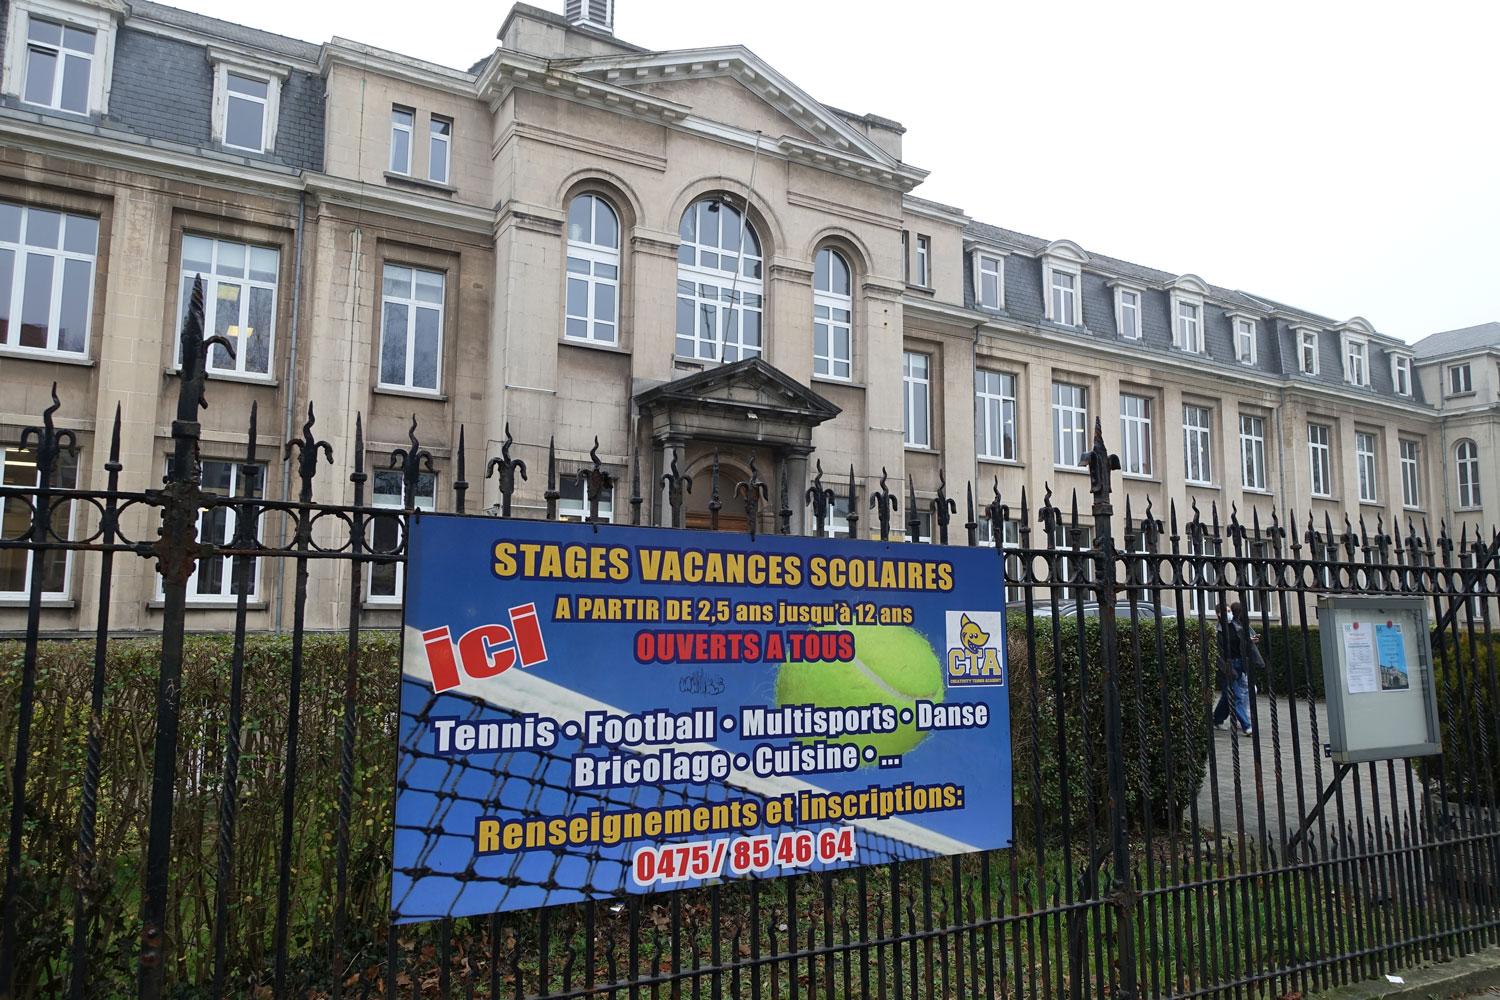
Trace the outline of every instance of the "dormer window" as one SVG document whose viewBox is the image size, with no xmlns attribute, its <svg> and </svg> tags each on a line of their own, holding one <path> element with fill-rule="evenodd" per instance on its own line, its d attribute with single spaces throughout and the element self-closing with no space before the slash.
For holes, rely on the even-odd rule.
<svg viewBox="0 0 1500 1000">
<path fill-rule="evenodd" d="M 1393 388 L 1398 395 L 1407 396 L 1412 396 L 1412 385 L 1411 372 L 1412 358 L 1408 355 L 1392 353 L 1391 358 L 1391 369 Z"/>
<path fill-rule="evenodd" d="M 1319 374 L 1319 358 L 1318 331 L 1309 329 L 1298 329 L 1298 347 L 1299 371 L 1304 374 L 1315 375 Z"/>
<path fill-rule="evenodd" d="M 1117 333 L 1122 339 L 1139 340 L 1143 337 L 1142 299 L 1143 289 L 1117 280 L 1113 280 L 1107 283 L 1113 289 Z"/>
<path fill-rule="evenodd" d="M 244 59 L 237 55 L 210 47 L 209 56 L 215 64 L 215 87 L 212 114 L 213 137 L 215 141 L 234 149 L 259 153 L 273 150 L 277 126 L 280 84 L 287 74 L 285 67 Z"/>
<path fill-rule="evenodd" d="M 1369 385 L 1369 377 L 1367 359 L 1368 344 L 1364 339 L 1346 335 L 1344 352 L 1345 368 L 1345 379 L 1349 384 L 1363 387 Z"/>
<path fill-rule="evenodd" d="M 976 250 L 973 255 L 973 269 L 976 306 L 988 309 L 1001 309 L 1004 305 L 1004 268 L 1002 256 L 994 253 Z"/>
<path fill-rule="evenodd" d="M 67 0 L 13 0 L 5 27 L 4 93 L 16 96 L 26 105 L 77 115 L 101 114 L 106 111 L 116 14 L 96 6 Z"/>
<path fill-rule="evenodd" d="M 1201 307 L 1197 303 L 1179 302 L 1177 308 L 1175 345 L 1186 351 L 1198 353 L 1202 350 Z"/>
<path fill-rule="evenodd" d="M 1257 362 L 1257 324 L 1255 318 L 1231 314 L 1234 332 L 1235 359 L 1240 363 L 1254 366 Z"/>
<path fill-rule="evenodd" d="M 1204 352 L 1204 298 L 1209 290 L 1207 285 L 1194 275 L 1184 275 L 1175 279 L 1169 287 L 1170 307 L 1174 347 L 1190 353 L 1200 354 Z"/>
<path fill-rule="evenodd" d="M 1077 325 L 1077 276 L 1055 270 L 1052 274 L 1051 292 L 1052 320 L 1062 325 L 1071 326 Z"/>
</svg>

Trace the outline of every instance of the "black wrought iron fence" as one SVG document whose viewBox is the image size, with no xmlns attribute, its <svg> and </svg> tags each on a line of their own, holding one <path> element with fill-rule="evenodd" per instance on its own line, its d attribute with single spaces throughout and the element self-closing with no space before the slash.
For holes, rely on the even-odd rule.
<svg viewBox="0 0 1500 1000">
<path fill-rule="evenodd" d="M 296 458 L 297 500 L 264 497 L 253 407 L 232 496 L 203 487 L 196 416 L 205 403 L 200 288 L 181 339 L 184 372 L 167 481 L 160 490 L 122 492 L 118 414 L 109 443 L 103 490 L 65 486 L 57 473 L 78 442 L 54 424 L 57 400 L 18 443 L 35 460 L 35 482 L 4 486 L 3 568 L 25 578 L 26 608 L 1 647 L 0 745 L 10 766 L 0 996 L 719 997 L 1063 998 L 1304 993 L 1472 950 L 1497 939 L 1500 696 L 1492 631 L 1498 539 L 1324 520 L 1273 508 L 1251 514 L 1113 509 L 1110 457 L 1096 426 L 1088 507 L 965 492 L 963 541 L 993 546 L 1008 602 L 1012 740 L 1015 819 L 1014 849 L 761 881 L 752 878 L 663 895 L 629 895 L 484 918 L 389 926 L 392 765 L 400 677 L 398 640 L 366 625 L 362 599 L 371 567 L 398 565 L 430 458 L 414 428 L 389 465 L 401 477 L 401 510 L 370 505 L 362 428 L 356 423 L 350 505 L 318 502 L 320 463 L 334 459 L 311 411 L 287 454 Z M 1335 766 L 1325 759 L 1316 599 L 1331 592 L 1417 595 L 1430 601 L 1445 750 L 1439 757 Z M 672 463 L 655 518 L 680 528 L 688 492 L 708 490 L 711 527 L 727 504 L 743 508 L 748 529 L 789 533 L 799 503 L 811 533 L 858 532 L 862 515 L 888 540 L 906 510 L 908 534 L 948 545 L 959 511 L 943 480 L 924 512 L 911 479 L 904 499 L 886 485 L 861 497 L 859 476 L 793 493 L 788 482 L 747 481 L 694 483 Z M 1219 685 L 1216 607 L 1236 601 L 1251 609 L 1263 659 L 1247 733 L 1217 732 L 1209 720 Z M 163 611 L 159 635 L 115 637 L 109 619 L 117 561 L 154 559 Z M 99 595 L 93 632 L 45 639 L 40 623 L 50 573 L 67 557 Z M 208 564 L 229 572 L 235 607 L 228 635 L 188 634 L 188 582 Z M 291 631 L 260 635 L 248 625 L 252 578 L 278 560 L 292 569 Z M 343 575 L 347 618 L 341 631 L 308 628 L 309 584 Z M 483 468 L 498 480 L 502 518 L 526 469 L 510 443 Z M 597 521 L 603 492 L 622 489 L 596 459 L 580 472 Z M 462 433 L 449 508 L 470 514 Z M 557 518 L 560 476 L 550 446 L 545 457 L 546 517 Z M 629 522 L 645 520 L 639 457 L 630 470 Z M 203 516 L 232 529 L 217 546 L 199 536 Z"/>
</svg>

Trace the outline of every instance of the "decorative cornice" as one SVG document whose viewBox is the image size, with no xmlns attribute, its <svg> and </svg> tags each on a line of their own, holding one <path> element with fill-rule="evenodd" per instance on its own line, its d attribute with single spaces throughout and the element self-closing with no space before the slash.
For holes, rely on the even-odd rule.
<svg viewBox="0 0 1500 1000">
<path fill-rule="evenodd" d="M 366 211 L 386 213 L 423 222 L 452 227 L 488 237 L 493 233 L 497 214 L 490 209 L 416 192 L 399 191 L 350 179 L 324 174 L 306 174 L 305 189 L 323 202 Z"/>
<path fill-rule="evenodd" d="M 325 77 L 333 66 L 343 66 L 362 72 L 372 70 L 383 75 L 421 86 L 447 92 L 459 97 L 477 100 L 479 96 L 474 75 L 336 36 L 322 46 L 316 70 Z"/>
</svg>

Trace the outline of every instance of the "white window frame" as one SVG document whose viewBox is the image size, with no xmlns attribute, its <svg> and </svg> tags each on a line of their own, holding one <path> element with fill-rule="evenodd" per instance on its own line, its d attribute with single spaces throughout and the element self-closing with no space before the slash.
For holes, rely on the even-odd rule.
<svg viewBox="0 0 1500 1000">
<path fill-rule="evenodd" d="M 1143 293 L 1141 289 L 1131 286 L 1122 285 L 1117 283 L 1114 288 L 1116 328 L 1122 339 L 1139 340 L 1143 338 Z M 1133 314 L 1134 333 L 1127 331 L 1126 322 L 1127 313 Z"/>
<path fill-rule="evenodd" d="M 1377 457 L 1378 439 L 1375 433 L 1363 431 L 1355 431 L 1355 451 L 1358 486 L 1358 497 L 1360 502 L 1373 504 L 1378 503 L 1377 470 Z"/>
<path fill-rule="evenodd" d="M 206 508 L 199 511 L 196 524 L 197 535 L 200 541 L 220 546 L 228 546 L 237 531 L 237 520 L 241 508 L 236 505 L 222 508 Z M 198 560 L 187 582 L 186 600 L 188 604 L 236 602 L 238 595 L 233 592 L 234 572 L 234 556 L 217 556 L 222 562 L 222 573 L 219 591 L 211 593 L 200 593 L 198 589 L 199 578 L 207 559 Z M 205 469 L 210 464 L 226 466 L 230 469 L 228 492 L 221 495 L 233 498 L 242 497 L 243 461 L 216 459 L 202 459 L 201 464 Z M 222 538 L 208 538 L 205 529 L 204 518 L 210 509 L 222 509 L 226 511 L 226 522 Z M 262 560 L 256 558 L 251 561 L 248 601 L 254 603 L 260 600 L 259 582 Z M 258 462 L 259 493 L 254 496 L 260 500 L 266 498 L 268 485 L 268 465 Z M 159 599 L 163 593 L 161 579 L 158 575 L 156 590 Z"/>
<path fill-rule="evenodd" d="M 228 367 L 215 364 L 220 352 L 217 347 L 209 348 L 206 360 L 207 371 L 256 378 L 273 379 L 276 365 L 276 327 L 281 254 L 280 247 L 219 238 L 200 233 L 184 232 L 182 241 L 192 238 L 204 239 L 212 244 L 209 270 L 201 273 L 204 280 L 204 337 L 213 336 L 218 329 L 221 287 L 236 286 L 240 287 L 239 312 L 221 333 L 235 345 L 234 357 Z M 252 288 L 270 292 L 270 328 L 268 335 L 266 371 L 248 371 L 249 355 L 246 329 L 249 313 Z M 276 254 L 276 280 L 269 281 L 250 277 L 249 260 L 252 249 L 269 250 Z M 219 256 L 225 245 L 243 248 L 246 263 L 243 275 L 238 277 L 218 274 Z M 187 267 L 183 253 L 179 281 L 181 300 L 179 304 L 179 324 L 185 315 L 193 281 L 201 272 Z M 181 364 L 180 345 L 178 342 L 176 363 Z"/>
<path fill-rule="evenodd" d="M 1343 340 L 1342 349 L 1345 381 L 1349 384 L 1361 387 L 1368 387 L 1370 383 L 1368 339 L 1346 333 L 1341 336 Z"/>
<path fill-rule="evenodd" d="M 589 232 L 575 237 L 572 224 L 568 223 L 564 286 L 564 338 L 568 341 L 616 346 L 620 343 L 620 277 L 621 259 L 620 244 L 622 237 L 620 214 L 609 199 L 593 191 L 585 191 L 575 195 L 568 203 L 569 218 L 578 199 L 590 199 Z M 614 218 L 615 241 L 613 245 L 595 242 L 598 205 L 602 205 Z M 582 313 L 572 312 L 570 291 L 576 282 L 584 286 L 585 308 Z M 612 289 L 614 313 L 606 319 L 600 308 L 600 296 L 605 289 Z M 583 325 L 583 334 L 579 335 L 570 328 L 580 321 Z M 586 271 L 575 271 L 574 267 L 583 267 Z"/>
<path fill-rule="evenodd" d="M 1320 370 L 1319 331 L 1312 329 L 1299 327 L 1294 329 L 1297 334 L 1298 364 L 1300 373 L 1316 376 Z"/>
<path fill-rule="evenodd" d="M 1184 479 L 1188 485 L 1213 485 L 1212 435 L 1213 410 L 1209 407 L 1185 402 L 1183 406 L 1184 460 Z"/>
<path fill-rule="evenodd" d="M 1332 495 L 1332 449 L 1333 427 L 1327 424 L 1308 423 L 1309 469 L 1309 491 L 1312 496 L 1329 499 Z"/>
<path fill-rule="evenodd" d="M 48 207 L 6 201 L 5 204 L 19 208 L 21 213 L 19 239 L 15 242 L 7 240 L 0 242 L 0 250 L 12 253 L 12 282 L 10 288 L 0 287 L 0 294 L 7 297 L 9 319 L 6 332 L 0 339 L 0 347 L 5 353 L 38 357 L 53 356 L 82 359 L 88 357 L 91 340 L 95 288 L 97 280 L 98 238 L 99 219 L 79 213 L 71 213 Z M 47 325 L 47 342 L 45 347 L 24 346 L 20 343 L 28 256 L 48 257 L 53 261 Z M 85 262 L 89 267 L 87 300 L 84 305 L 83 347 L 78 351 L 64 350 L 58 346 L 61 330 L 64 279 L 68 261 Z M 31 214 L 35 210 L 59 215 L 59 236 L 56 248 L 34 247 L 25 242 Z M 95 225 L 95 249 L 90 255 L 64 249 L 69 217 L 87 220 Z"/>
<path fill-rule="evenodd" d="M 367 575 L 364 603 L 368 605 L 400 605 L 404 598 L 404 564 L 400 562 L 388 563 L 371 563 Z M 401 511 L 405 509 L 404 484 L 400 470 L 377 469 L 371 477 L 371 507 Z M 437 487 L 435 473 L 420 472 L 416 493 L 413 498 L 414 509 L 434 512 Z M 375 574 L 388 565 L 393 571 L 393 588 L 390 594 L 375 594 Z M 368 543 L 373 551 L 396 551 L 401 545 L 401 533 L 410 522 L 403 523 L 399 517 L 389 518 L 396 526 L 395 549 L 375 549 L 375 524 L 370 525 Z M 396 479 L 396 492 L 381 491 L 377 485 L 380 479 L 388 479 Z M 370 520 L 375 523 L 387 515 L 374 515 Z M 430 496 L 426 491 L 430 485 Z"/>
<path fill-rule="evenodd" d="M 766 348 L 764 265 L 764 246 L 754 225 L 740 209 L 722 197 L 700 198 L 687 208 L 679 224 L 680 238 L 676 301 L 679 314 L 684 303 L 690 307 L 693 318 L 691 332 L 685 333 L 677 328 L 674 341 L 677 356 L 700 361 L 721 362 L 732 346 L 735 355 L 729 362 L 763 356 Z M 731 211 L 740 218 L 741 228 L 737 245 L 729 248 L 698 242 L 696 215 L 700 205 L 717 202 L 720 212 Z M 735 272 L 701 264 L 704 252 L 719 260 L 728 255 L 735 256 Z M 759 345 L 747 346 L 745 342 L 744 318 L 748 313 L 756 317 Z M 714 322 L 711 340 L 702 336 L 699 320 L 703 310 L 714 308 Z M 693 238 L 682 236 L 689 212 L 695 214 Z M 730 315 L 737 316 L 733 343 L 728 340 Z M 744 268 L 747 260 L 754 263 L 754 269 L 760 276 L 747 275 Z M 691 252 L 694 263 L 683 263 L 682 256 Z M 683 341 L 690 342 L 691 350 L 685 353 Z M 704 287 L 712 289 L 712 297 L 704 294 Z M 752 238 L 744 238 L 747 230 Z"/>
<path fill-rule="evenodd" d="M 414 109 L 399 105 L 393 105 L 391 111 L 390 172 L 410 177 L 412 170 L 416 113 Z M 396 137 L 399 132 L 405 135 L 406 147 L 404 162 L 399 164 L 396 159 L 397 149 Z M 404 115 L 408 120 L 404 123 L 397 120 L 397 115 Z"/>
<path fill-rule="evenodd" d="M 1054 467 L 1075 470 L 1079 467 L 1087 448 L 1088 390 L 1086 386 L 1068 382 L 1052 381 L 1052 394 Z"/>
<path fill-rule="evenodd" d="M 1447 390 L 1446 395 L 1452 397 L 1473 394 L 1472 367 L 1470 361 L 1447 366 L 1445 383 Z"/>
<path fill-rule="evenodd" d="M 931 240 L 929 236 L 918 234 L 916 242 L 916 285 L 925 288 L 931 288 Z"/>
<path fill-rule="evenodd" d="M 1409 397 L 1413 395 L 1412 371 L 1413 358 L 1409 355 L 1392 352 L 1390 355 L 1392 384 L 1395 392 L 1399 395 Z"/>
<path fill-rule="evenodd" d="M 975 250 L 972 254 L 972 267 L 974 286 L 974 294 L 976 305 L 981 308 L 996 310 L 1005 308 L 1005 255 L 991 250 Z M 994 295 L 986 295 L 985 280 L 987 275 L 993 275 Z"/>
<path fill-rule="evenodd" d="M 441 115 L 429 115 L 428 179 L 435 183 L 449 185 L 452 173 L 452 142 L 454 127 L 454 119 Z M 437 174 L 435 166 L 437 159 L 435 152 L 440 146 L 443 150 L 443 171 L 441 177 Z M 437 130 L 439 125 L 447 125 L 446 135 Z"/>
<path fill-rule="evenodd" d="M 1011 462 L 1017 459 L 1017 376 L 1011 373 L 977 368 L 975 376 L 976 416 L 976 447 L 980 460 Z M 999 431 L 997 442 L 991 432 L 997 426 Z"/>
<path fill-rule="evenodd" d="M 814 285 L 814 375 L 849 382 L 853 377 L 852 353 L 853 335 L 853 268 L 844 254 L 830 247 L 824 247 L 815 254 Z M 832 260 L 841 262 L 848 282 L 848 292 L 839 292 L 834 288 Z M 830 262 L 828 287 L 820 287 L 816 260 L 828 253 Z M 816 329 L 819 325 L 825 328 L 825 352 L 818 353 Z M 845 350 L 839 351 L 839 333 L 842 333 Z"/>
<path fill-rule="evenodd" d="M 1233 325 L 1234 348 L 1236 361 L 1242 364 L 1253 366 L 1258 363 L 1258 323 L 1254 317 L 1231 313 L 1229 317 Z"/>
<path fill-rule="evenodd" d="M 382 388 L 394 389 L 425 395 L 439 395 L 443 384 L 443 356 L 446 337 L 445 321 L 447 288 L 447 273 L 386 260 L 382 265 L 382 291 L 375 359 L 377 385 Z M 383 346 L 386 335 L 385 307 L 388 302 L 407 306 L 405 365 L 404 382 L 388 382 L 383 379 L 382 366 Z M 434 387 L 413 385 L 415 356 L 416 320 L 418 310 L 435 310 L 437 314 L 437 342 Z M 385 270 L 391 266 L 413 271 L 411 297 L 387 295 L 384 291 Z M 438 276 L 442 283 L 440 299 L 436 304 L 416 296 L 416 271 Z"/>
<path fill-rule="evenodd" d="M 6 482 L 5 472 L 7 468 L 32 468 L 28 482 L 15 484 L 23 489 L 39 487 L 35 444 L 23 451 L 17 445 L 0 444 L 0 485 Z M 73 551 L 68 549 L 46 549 L 40 551 L 44 560 L 63 559 L 61 587 L 54 589 L 46 589 L 47 562 L 43 564 L 43 600 L 62 600 L 70 597 Z M 22 589 L 12 591 L 0 589 L 0 599 L 21 600 L 29 597 L 29 584 L 33 563 L 38 553 L 36 549 L 12 548 L 2 552 L 6 558 L 20 558 L 22 563 Z M 54 463 L 55 482 L 54 489 L 77 489 L 80 462 L 77 455 L 63 452 Z M 65 528 L 61 533 L 63 538 L 70 539 L 76 523 L 76 501 L 55 505 L 53 529 L 57 530 L 58 515 L 64 514 Z M 30 528 L 31 511 L 24 503 L 0 502 L 0 513 L 9 514 L 14 510 L 18 516 L 25 518 L 25 527 Z M 4 533 L 7 538 L 18 537 L 8 526 Z"/>
<path fill-rule="evenodd" d="M 1266 464 L 1265 431 L 1265 417 L 1252 414 L 1240 414 L 1240 435 L 1242 478 L 1243 489 L 1259 492 L 1267 492 L 1268 476 Z"/>
<path fill-rule="evenodd" d="M 1421 446 L 1420 442 L 1403 438 L 1399 443 L 1400 465 L 1401 463 L 1403 505 L 1405 509 L 1416 510 L 1421 508 L 1421 476 L 1420 472 Z"/>
<path fill-rule="evenodd" d="M 281 85 L 288 75 L 288 68 L 267 62 L 248 58 L 210 45 L 208 51 L 209 59 L 214 65 L 214 92 L 212 108 L 212 140 L 232 150 L 257 153 L 274 152 L 279 116 L 279 98 Z M 267 95 L 264 102 L 261 143 L 259 148 L 237 146 L 229 144 L 226 137 L 229 107 L 228 75 L 232 73 L 241 77 L 267 83 Z M 259 99 L 236 93 L 235 98 L 255 101 Z"/>
<path fill-rule="evenodd" d="M 824 537 L 831 538 L 850 538 L 850 531 L 848 518 L 849 508 L 848 496 L 835 496 L 833 501 L 829 503 L 824 523 Z M 808 519 L 808 525 L 815 525 L 810 513 Z"/>
<path fill-rule="evenodd" d="M 1133 393 L 1121 392 L 1120 399 L 1121 440 L 1120 450 L 1121 474 L 1126 477 L 1150 478 L 1154 476 L 1154 461 L 1152 431 L 1152 397 Z"/>
<path fill-rule="evenodd" d="M 932 448 L 931 378 L 932 372 L 932 356 L 928 353 L 906 350 L 903 354 L 903 438 L 905 446 L 911 448 Z M 913 426 L 912 415 L 919 410 L 924 414 L 924 434 L 918 437 Z M 921 374 L 917 372 L 917 359 L 921 361 Z"/>
<path fill-rule="evenodd" d="M 564 477 L 560 484 L 560 491 L 557 510 L 558 521 L 586 522 L 589 515 L 590 484 L 586 478 L 581 480 L 574 477 Z M 613 523 L 614 508 L 613 503 L 614 487 L 610 487 L 607 498 L 601 497 L 599 504 L 599 523 Z M 576 497 L 571 495 L 575 490 L 580 494 Z"/>
<path fill-rule="evenodd" d="M 1073 327 L 1080 326 L 1079 289 L 1081 282 L 1081 273 L 1053 266 L 1048 269 L 1047 296 L 1047 318 L 1058 325 Z"/>
<path fill-rule="evenodd" d="M 98 115 L 108 113 L 113 73 L 112 68 L 115 36 L 120 13 L 103 5 L 72 0 L 11 0 L 7 16 L 1 92 L 20 98 L 24 90 L 29 46 L 29 21 L 33 17 L 95 32 L 95 47 L 91 62 L 89 93 L 86 115 Z"/>
<path fill-rule="evenodd" d="M 1175 347 L 1191 353 L 1203 353 L 1203 305 L 1201 301 L 1174 297 L 1173 304 L 1173 342 Z"/>
<path fill-rule="evenodd" d="M 1479 509 L 1482 504 L 1482 495 L 1479 478 L 1480 472 L 1479 451 L 1477 445 L 1473 440 L 1465 439 L 1456 443 L 1454 450 L 1458 500 L 1458 509 Z"/>
</svg>

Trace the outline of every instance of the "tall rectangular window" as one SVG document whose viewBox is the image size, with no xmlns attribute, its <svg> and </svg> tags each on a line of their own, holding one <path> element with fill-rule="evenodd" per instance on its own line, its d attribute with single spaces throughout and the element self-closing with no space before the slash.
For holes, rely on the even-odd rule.
<svg viewBox="0 0 1500 1000">
<path fill-rule="evenodd" d="M 1185 478 L 1188 483 L 1209 484 L 1212 480 L 1211 437 L 1211 410 L 1207 407 L 1183 405 L 1183 421 L 1185 456 Z"/>
<path fill-rule="evenodd" d="M 903 282 L 910 283 L 911 279 L 910 258 L 910 236 L 908 231 L 902 231 L 901 236 L 901 258 L 902 278 Z"/>
<path fill-rule="evenodd" d="M 390 171 L 398 174 L 407 175 L 411 174 L 411 157 L 414 116 L 413 110 L 396 106 L 391 110 Z"/>
<path fill-rule="evenodd" d="M 279 253 L 277 249 L 187 234 L 183 239 L 178 328 L 187 315 L 194 279 L 201 275 L 204 280 L 204 336 L 222 335 L 235 346 L 234 358 L 222 346 L 214 345 L 207 360 L 208 370 L 228 373 L 270 375 L 273 355 Z"/>
<path fill-rule="evenodd" d="M 1318 335 L 1316 331 L 1302 329 L 1299 333 L 1299 368 L 1302 373 L 1314 375 L 1318 374 L 1319 366 Z"/>
<path fill-rule="evenodd" d="M 1470 440 L 1460 441 L 1455 450 L 1455 462 L 1458 488 L 1458 505 L 1462 508 L 1476 508 L 1481 505 L 1480 468 L 1477 445 Z"/>
<path fill-rule="evenodd" d="M 385 264 L 383 274 L 382 319 L 379 367 L 379 384 L 386 387 L 436 391 L 439 383 L 444 304 L 444 274 L 390 264 Z"/>
<path fill-rule="evenodd" d="M 925 287 L 930 287 L 931 283 L 930 262 L 930 237 L 918 235 L 916 251 L 916 284 Z"/>
<path fill-rule="evenodd" d="M 0 346 L 28 351 L 84 356 L 88 350 L 99 224 L 94 218 L 0 202 Z"/>
<path fill-rule="evenodd" d="M 224 118 L 224 144 L 256 152 L 264 151 L 266 143 L 266 127 L 269 111 L 270 81 L 227 71 Z"/>
<path fill-rule="evenodd" d="M 96 32 L 30 16 L 28 22 L 22 99 L 27 103 L 79 114 L 88 114 L 90 83 L 96 46 Z"/>
<path fill-rule="evenodd" d="M 930 357 L 924 354 L 907 352 L 903 356 L 904 411 L 904 440 L 906 445 L 925 448 L 931 446 L 930 421 Z"/>
<path fill-rule="evenodd" d="M 1079 466 L 1085 451 L 1087 413 L 1085 387 L 1055 381 L 1052 386 L 1052 403 L 1054 427 L 1054 464 L 1062 467 L 1075 468 Z"/>
<path fill-rule="evenodd" d="M 433 115 L 430 119 L 429 168 L 429 179 L 435 182 L 445 184 L 449 182 L 450 152 L 453 125 L 451 121 Z"/>
<path fill-rule="evenodd" d="M 1359 496 L 1361 502 L 1373 503 L 1378 502 L 1376 471 L 1377 466 L 1376 455 L 1376 437 L 1373 433 L 1355 432 L 1355 446 Z"/>
<path fill-rule="evenodd" d="M 1367 345 L 1364 340 L 1353 338 L 1348 338 L 1346 344 L 1346 380 L 1351 384 L 1358 386 L 1368 386 Z"/>
<path fill-rule="evenodd" d="M 579 481 L 576 477 L 569 477 L 564 479 L 559 488 L 558 519 L 564 521 L 587 521 L 591 508 L 591 494 L 586 480 Z M 599 494 L 598 517 L 601 523 L 613 522 L 612 489 L 605 489 Z"/>
<path fill-rule="evenodd" d="M 1003 273 L 1003 263 L 1001 258 L 978 253 L 976 257 L 975 281 L 978 304 L 984 308 L 997 309 L 1002 307 Z"/>
<path fill-rule="evenodd" d="M 223 497 L 246 496 L 257 499 L 264 497 L 265 469 L 263 465 L 252 466 L 248 477 L 243 465 L 237 462 L 204 460 L 202 464 L 202 490 Z M 234 600 L 238 595 L 234 577 L 232 556 L 201 558 L 187 584 L 188 601 Z M 200 510 L 198 517 L 198 535 L 201 542 L 220 547 L 229 547 L 237 532 L 238 508 L 224 506 L 210 506 Z M 255 600 L 258 595 L 258 560 L 251 560 L 247 594 L 248 599 Z M 168 457 L 169 476 L 172 459 Z"/>
<path fill-rule="evenodd" d="M 1466 363 L 1449 366 L 1448 371 L 1448 381 L 1449 395 L 1460 395 L 1470 393 L 1473 389 L 1471 365 Z"/>
<path fill-rule="evenodd" d="M 1016 381 L 1014 375 L 998 372 L 979 370 L 976 374 L 976 443 L 980 458 L 1007 460 L 1016 460 Z"/>
<path fill-rule="evenodd" d="M 1412 396 L 1411 370 L 1412 358 L 1407 355 L 1392 355 L 1392 376 L 1393 386 L 1396 393 L 1403 396 Z"/>
<path fill-rule="evenodd" d="M 1121 420 L 1121 471 L 1127 475 L 1153 476 L 1151 398 L 1142 396 L 1122 394 L 1120 398 Z"/>
<path fill-rule="evenodd" d="M 1121 288 L 1118 292 L 1118 304 L 1120 335 L 1127 339 L 1140 339 L 1142 330 L 1141 323 L 1140 294 L 1135 291 Z"/>
<path fill-rule="evenodd" d="M 1331 470 L 1331 430 L 1329 426 L 1318 424 L 1308 424 L 1308 433 L 1311 493 L 1316 496 L 1327 497 L 1332 495 Z"/>
<path fill-rule="evenodd" d="M 1255 329 L 1255 323 L 1251 320 L 1238 317 L 1235 321 L 1235 337 L 1236 359 L 1241 363 L 1253 365 L 1257 359 Z"/>
<path fill-rule="evenodd" d="M 33 560 L 39 556 L 37 551 L 19 547 L 0 549 L 0 597 L 15 599 L 29 596 Z M 0 485 L 30 490 L 40 488 L 40 479 L 35 450 L 0 445 Z M 40 551 L 42 596 L 56 598 L 67 597 L 71 554 L 68 550 L 50 548 Z M 4 500 L 0 510 L 0 539 L 17 540 L 31 529 L 32 507 L 26 499 L 15 497 Z M 72 489 L 77 487 L 77 455 L 63 450 L 55 462 L 50 485 L 55 488 Z M 57 539 L 70 540 L 74 515 L 74 502 L 53 502 L 50 529 Z"/>
<path fill-rule="evenodd" d="M 370 564 L 368 599 L 373 603 L 398 602 L 404 597 L 403 585 L 404 567 L 399 562 Z M 372 478 L 372 506 L 404 510 L 408 500 L 403 494 L 405 489 L 402 473 L 396 470 L 376 470 Z M 396 553 L 402 548 L 402 519 L 393 515 L 373 515 L 369 534 L 371 551 L 378 553 Z M 428 511 L 435 510 L 435 474 L 419 473 L 414 497 L 409 498 L 412 508 Z"/>
<path fill-rule="evenodd" d="M 1197 353 L 1202 351 L 1200 312 L 1200 306 L 1194 303 L 1180 302 L 1177 305 L 1176 331 L 1177 337 L 1177 346 L 1184 350 Z"/>
<path fill-rule="evenodd" d="M 1051 288 L 1052 320 L 1060 325 L 1073 326 L 1077 324 L 1077 277 L 1070 273 L 1053 270 L 1051 274 Z"/>
<path fill-rule="evenodd" d="M 1399 445 L 1403 496 L 1403 505 L 1408 508 L 1419 508 L 1421 504 L 1420 473 L 1420 449 L 1418 441 L 1402 440 Z"/>
<path fill-rule="evenodd" d="M 1240 418 L 1240 437 L 1242 461 L 1242 484 L 1247 489 L 1263 491 L 1267 489 L 1267 478 L 1265 440 L 1265 420 L 1261 417 L 1242 414 Z"/>
</svg>

